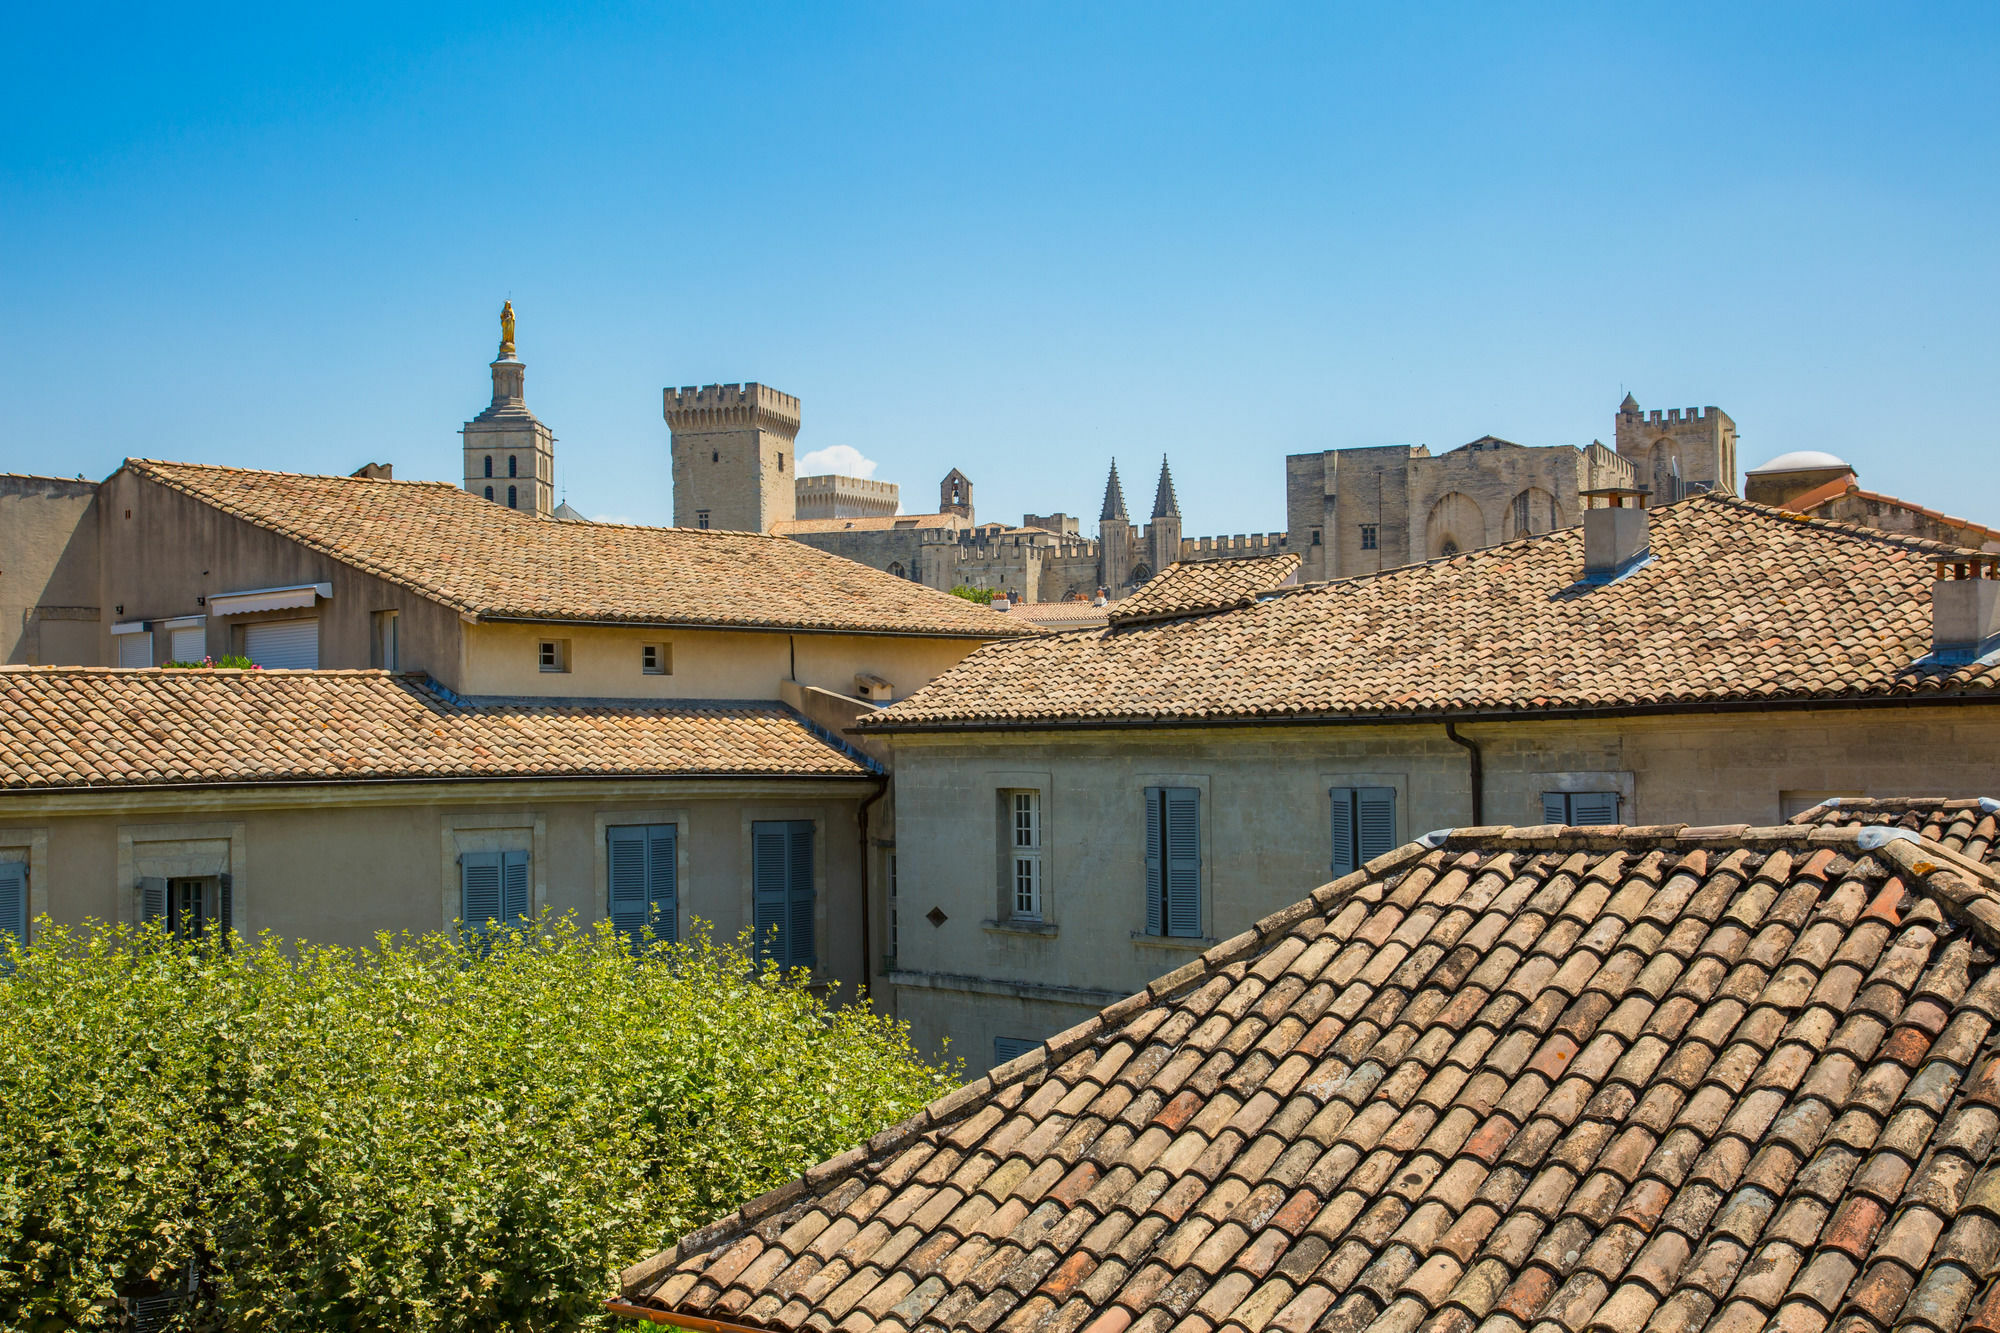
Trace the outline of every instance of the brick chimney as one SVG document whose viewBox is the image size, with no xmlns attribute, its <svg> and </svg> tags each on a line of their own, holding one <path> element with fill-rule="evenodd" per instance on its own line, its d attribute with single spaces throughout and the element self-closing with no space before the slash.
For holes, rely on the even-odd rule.
<svg viewBox="0 0 2000 1333">
<path fill-rule="evenodd" d="M 1628 571 L 1650 555 L 1649 518 L 1645 505 L 1648 490 L 1632 487 L 1610 487 L 1582 492 L 1587 507 L 1584 514 L 1585 555 L 1583 582 L 1608 583 Z"/>
<path fill-rule="evenodd" d="M 1933 587 L 1933 655 L 1941 661 L 1971 662 L 2000 645 L 2000 556 L 1968 556 L 1962 560 L 1940 561 Z"/>
</svg>

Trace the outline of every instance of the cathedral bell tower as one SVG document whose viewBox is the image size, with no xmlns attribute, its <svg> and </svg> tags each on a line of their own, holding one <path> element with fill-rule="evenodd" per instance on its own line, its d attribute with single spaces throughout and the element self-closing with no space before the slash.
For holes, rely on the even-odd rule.
<svg viewBox="0 0 2000 1333">
<path fill-rule="evenodd" d="M 554 509 L 553 448 L 555 436 L 524 406 L 524 366 L 515 355 L 515 315 L 509 300 L 501 312 L 502 335 L 497 359 L 491 363 L 492 403 L 462 428 L 465 464 L 464 485 L 467 491 L 537 517 L 550 517 Z"/>
</svg>

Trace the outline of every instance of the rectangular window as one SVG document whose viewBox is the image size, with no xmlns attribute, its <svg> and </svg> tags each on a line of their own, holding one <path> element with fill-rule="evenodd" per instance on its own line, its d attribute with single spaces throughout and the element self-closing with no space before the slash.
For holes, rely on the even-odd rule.
<svg viewBox="0 0 2000 1333">
<path fill-rule="evenodd" d="M 233 876 L 224 875 L 189 878 L 146 878 L 141 881 L 141 923 L 158 922 L 168 934 L 181 939 L 200 939 L 213 927 L 225 934 L 233 929 Z"/>
<path fill-rule="evenodd" d="M 258 666 L 268 669 L 317 669 L 319 665 L 319 639 L 317 618 L 248 623 L 241 628 L 242 653 Z"/>
<path fill-rule="evenodd" d="M 200 625 L 175 627 L 170 633 L 170 649 L 171 661 L 198 663 L 206 657 L 206 629 Z"/>
<path fill-rule="evenodd" d="M 1035 790 L 1010 790 L 1003 794 L 1007 823 L 1008 913 L 1014 920 L 1041 922 L 1043 915 L 1043 885 L 1040 792 Z"/>
<path fill-rule="evenodd" d="M 677 938 L 677 826 L 670 824 L 646 826 L 619 826 L 607 828 L 608 913 L 616 929 L 635 950 L 646 944 L 648 927 L 654 939 L 673 943 Z"/>
<path fill-rule="evenodd" d="M 1378 550 L 1378 524 L 1360 524 L 1360 550 Z"/>
<path fill-rule="evenodd" d="M 814 824 L 807 821 L 756 821 L 752 827 L 753 923 L 756 957 L 784 970 L 815 967 Z"/>
<path fill-rule="evenodd" d="M 1331 789 L 1332 873 L 1336 878 L 1351 873 L 1374 858 L 1397 847 L 1395 789 L 1386 787 L 1336 787 Z"/>
<path fill-rule="evenodd" d="M 539 643 L 539 669 L 546 673 L 566 673 L 569 669 L 569 640 L 546 640 Z"/>
<path fill-rule="evenodd" d="M 696 511 L 696 525 L 698 529 L 705 530 L 710 529 L 710 510 L 703 509 Z"/>
<path fill-rule="evenodd" d="M 1200 891 L 1200 792 L 1192 788 L 1146 788 L 1146 933 L 1163 937 L 1200 938 L 1202 934 Z"/>
<path fill-rule="evenodd" d="M 657 675 L 672 675 L 671 644 L 650 644 L 642 646 L 642 674 Z"/>
<path fill-rule="evenodd" d="M 461 873 L 461 927 L 475 937 L 483 937 L 497 927 L 531 915 L 532 906 L 528 872 L 530 858 L 528 851 L 464 852 L 459 858 Z"/>
<path fill-rule="evenodd" d="M 398 611 L 391 609 L 372 612 L 371 653 L 371 666 L 376 669 L 394 672 L 399 670 L 399 626 Z"/>
<path fill-rule="evenodd" d="M 0 861 L 0 951 L 4 951 L 8 938 L 24 948 L 28 941 L 28 912 L 27 864 L 22 861 Z M 5 962 L 0 960 L 0 969 L 4 969 Z"/>
<path fill-rule="evenodd" d="M 153 648 L 152 635 L 148 632 L 140 630 L 116 635 L 118 651 L 118 667 L 123 668 L 144 668 L 153 666 Z"/>
<path fill-rule="evenodd" d="M 1619 821 L 1619 795 L 1613 792 L 1544 792 L 1542 798 L 1544 823 L 1571 826 L 1616 825 Z"/>
<path fill-rule="evenodd" d="M 1002 1036 L 994 1038 L 994 1065 L 1000 1065 L 1036 1050 L 1042 1043 L 1034 1039 Z"/>
</svg>

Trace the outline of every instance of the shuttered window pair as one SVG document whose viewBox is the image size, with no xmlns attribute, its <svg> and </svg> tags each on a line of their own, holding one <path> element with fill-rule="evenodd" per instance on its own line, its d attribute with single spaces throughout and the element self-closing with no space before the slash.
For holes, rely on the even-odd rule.
<svg viewBox="0 0 2000 1333">
<path fill-rule="evenodd" d="M 531 855 L 526 851 L 464 852 L 459 859 L 461 875 L 461 925 L 475 937 L 483 937 L 496 928 L 532 914 L 532 904 L 528 870 Z"/>
<path fill-rule="evenodd" d="M 813 821 L 799 821 L 759 821 L 752 824 L 753 919 L 756 957 L 786 970 L 816 967 Z"/>
<path fill-rule="evenodd" d="M 1203 935 L 1200 890 L 1201 843 L 1200 828 L 1200 794 L 1197 788 L 1146 788 L 1146 933 L 1172 938 L 1199 938 Z"/>
<path fill-rule="evenodd" d="M 677 826 L 671 824 L 648 826 L 621 826 L 608 828 L 608 910 L 615 929 L 636 949 L 644 944 L 649 925 L 654 940 L 670 942 L 677 940 Z"/>
<path fill-rule="evenodd" d="M 27 923 L 28 898 L 27 879 L 27 863 L 19 861 L 0 862 L 0 951 L 4 951 L 5 938 L 10 937 L 24 948 L 28 942 Z"/>
<path fill-rule="evenodd" d="M 1392 850 L 1398 845 L 1396 835 L 1395 789 L 1387 787 L 1336 787 L 1331 789 L 1332 874 L 1335 878 L 1351 873 L 1375 857 Z"/>
<path fill-rule="evenodd" d="M 1574 826 L 1612 825 L 1619 823 L 1619 796 L 1610 792 L 1544 792 L 1542 798 L 1544 823 Z"/>
<path fill-rule="evenodd" d="M 233 880 L 230 874 L 203 878 L 144 877 L 140 882 L 141 923 L 159 923 L 167 933 L 179 938 L 200 938 L 213 926 L 217 927 L 225 941 L 233 928 Z"/>
</svg>

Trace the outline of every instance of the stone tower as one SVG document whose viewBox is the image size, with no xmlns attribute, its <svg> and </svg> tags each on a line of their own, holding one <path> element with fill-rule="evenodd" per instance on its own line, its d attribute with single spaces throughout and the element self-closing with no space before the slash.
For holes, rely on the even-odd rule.
<svg viewBox="0 0 2000 1333">
<path fill-rule="evenodd" d="M 1615 417 L 1615 451 L 1632 462 L 1638 482 L 1651 490 L 1650 505 L 1659 506 L 1704 490 L 1736 492 L 1736 428 L 1732 419 L 1716 407 L 1642 411 L 1635 397 L 1628 392 Z"/>
<path fill-rule="evenodd" d="M 975 522 L 974 513 L 972 483 L 959 469 L 953 468 L 940 483 L 940 499 L 938 512 L 954 514 L 965 519 L 968 523 Z"/>
<path fill-rule="evenodd" d="M 1152 574 L 1157 574 L 1180 558 L 1182 520 L 1167 460 L 1164 454 L 1152 516 L 1146 530 L 1147 560 Z"/>
<path fill-rule="evenodd" d="M 1113 595 L 1119 595 L 1129 581 L 1134 563 L 1132 530 L 1114 457 L 1112 461 L 1099 523 L 1100 575 L 1103 585 Z"/>
<path fill-rule="evenodd" d="M 670 427 L 675 527 L 766 532 L 776 523 L 793 520 L 796 512 L 795 440 L 801 421 L 799 399 L 755 382 L 664 390 L 664 416 Z"/>
<path fill-rule="evenodd" d="M 502 335 L 497 359 L 491 363 L 492 399 L 490 405 L 462 428 L 465 490 L 539 517 L 550 517 L 554 508 L 553 433 L 524 406 L 524 365 L 515 356 L 513 309 L 509 300 L 501 313 Z"/>
</svg>

